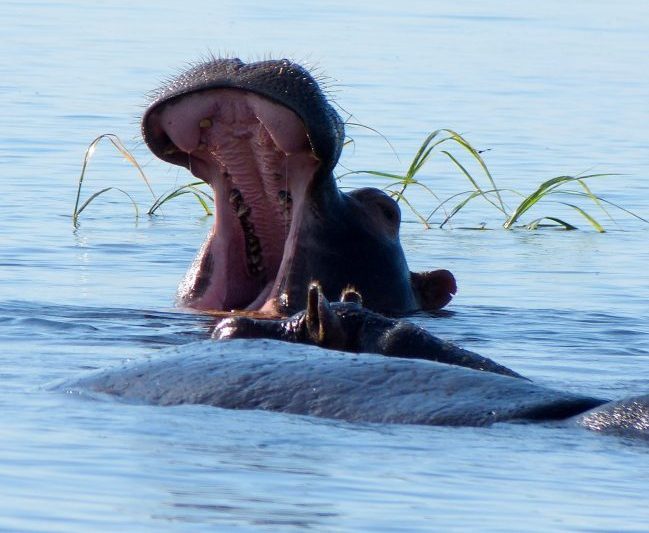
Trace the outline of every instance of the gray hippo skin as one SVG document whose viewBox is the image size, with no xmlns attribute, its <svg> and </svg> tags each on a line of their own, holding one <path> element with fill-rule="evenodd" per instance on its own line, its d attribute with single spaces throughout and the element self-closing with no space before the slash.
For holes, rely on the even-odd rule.
<svg viewBox="0 0 649 533">
<path fill-rule="evenodd" d="M 147 145 L 158 158 L 185 167 L 213 188 L 215 200 L 215 225 L 178 290 L 179 303 L 190 308 L 215 311 L 248 310 L 274 315 L 288 315 L 302 308 L 309 282 L 318 279 L 327 298 L 334 299 L 350 284 L 363 294 L 366 308 L 397 315 L 418 309 L 437 309 L 445 306 L 456 292 L 455 278 L 446 270 L 421 273 L 410 273 L 399 239 L 400 211 L 395 201 L 377 189 L 365 188 L 346 193 L 339 192 L 333 174 L 344 140 L 344 126 L 339 116 L 327 100 L 313 77 L 302 67 L 286 59 L 245 64 L 238 59 L 214 59 L 195 66 L 173 80 L 155 94 L 142 119 L 142 134 Z"/>
<path fill-rule="evenodd" d="M 69 393 L 95 393 L 106 394 L 130 402 L 164 405 L 201 404 L 230 409 L 254 409 L 363 422 L 465 426 L 487 426 L 497 422 L 562 420 L 601 405 L 603 401 L 544 388 L 526 380 L 429 361 L 364 354 L 354 354 L 268 339 L 235 339 L 215 342 L 207 340 L 165 350 L 163 356 L 93 373 L 57 387 Z"/>
<path fill-rule="evenodd" d="M 500 422 L 533 422 L 550 421 L 611 434 L 649 438 L 649 395 L 613 402 L 549 389 L 522 379 L 424 360 L 348 353 L 268 339 L 236 339 L 216 342 L 207 340 L 172 348 L 154 358 L 92 373 L 84 377 L 60 384 L 56 388 L 70 394 L 109 395 L 127 402 L 163 405 L 200 404 L 231 409 L 262 410 L 362 422 L 462 426 L 487 426 Z"/>
</svg>

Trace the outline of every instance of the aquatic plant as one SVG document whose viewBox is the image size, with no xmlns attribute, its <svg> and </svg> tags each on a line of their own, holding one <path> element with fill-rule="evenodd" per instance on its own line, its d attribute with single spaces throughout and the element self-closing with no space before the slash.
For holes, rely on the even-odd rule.
<svg viewBox="0 0 649 533">
<path fill-rule="evenodd" d="M 209 205 L 214 203 L 214 197 L 205 191 L 206 186 L 204 182 L 200 181 L 196 182 L 191 182 L 176 188 L 164 194 L 157 198 L 147 212 L 148 215 L 154 215 L 159 208 L 165 203 L 185 194 L 192 194 L 200 204 L 207 216 L 213 215 Z"/>
<path fill-rule="evenodd" d="M 524 224 L 521 217 L 540 204 L 554 201 L 573 210 L 583 218 L 598 232 L 605 232 L 604 226 L 590 213 L 574 202 L 556 200 L 557 196 L 572 197 L 576 200 L 586 200 L 612 220 L 606 206 L 610 206 L 648 224 L 646 219 L 593 193 L 585 180 L 615 175 L 603 173 L 573 176 L 563 175 L 543 181 L 533 192 L 526 195 L 512 189 L 504 189 L 498 187 L 479 150 L 473 147 L 463 136 L 451 129 L 438 129 L 429 134 L 421 144 L 405 172 L 399 173 L 370 170 L 350 171 L 338 176 L 339 181 L 352 174 L 367 174 L 390 181 L 383 189 L 394 198 L 408 207 L 419 221 L 428 229 L 432 226 L 432 218 L 441 210 L 445 217 L 438 224 L 441 229 L 476 199 L 482 199 L 495 209 L 503 218 L 502 227 L 508 229 L 519 227 L 534 229 L 546 226 L 558 227 L 568 230 L 578 229 L 575 225 L 557 216 L 543 215 Z M 92 194 L 80 205 L 81 192 L 89 162 L 101 140 L 107 140 L 135 168 L 155 200 L 146 213 L 153 216 L 164 204 L 181 196 L 189 194 L 194 196 L 207 216 L 213 214 L 209 205 L 214 203 L 208 188 L 202 181 L 191 182 L 175 188 L 159 196 L 155 194 L 140 164 L 115 134 L 102 134 L 92 141 L 85 152 L 72 217 L 74 226 L 78 225 L 78 218 L 85 208 L 98 197 L 114 189 L 127 196 L 133 205 L 137 217 L 139 213 L 137 202 L 129 193 L 118 187 L 106 187 Z M 441 154 L 470 184 L 471 188 L 442 199 L 419 177 L 425 165 L 436 154 Z M 412 187 L 417 187 L 433 198 L 437 205 L 426 215 L 422 214 L 408 197 L 406 191 Z M 469 165 L 461 161 L 461 157 L 453 151 L 454 148 L 467 155 L 480 174 L 468 170 Z M 516 207 L 510 209 L 504 199 L 505 195 L 512 196 L 517 200 Z M 569 185 L 577 185 L 581 190 L 570 189 Z M 353 140 L 347 139 L 345 145 L 353 144 Z M 481 181 L 486 181 L 487 186 L 481 185 Z"/>
<path fill-rule="evenodd" d="M 545 225 L 549 225 L 569 230 L 577 229 L 575 225 L 555 216 L 545 215 L 534 219 L 526 223 L 521 223 L 521 217 L 539 204 L 554 201 L 575 211 L 582 217 L 598 232 L 605 232 L 604 227 L 594 216 L 582 207 L 572 202 L 556 200 L 557 196 L 572 196 L 579 200 L 588 200 L 612 220 L 610 213 L 605 209 L 605 204 L 616 208 L 646 223 L 649 221 L 622 207 L 594 194 L 585 182 L 589 179 L 616 175 L 607 173 L 587 174 L 576 176 L 559 176 L 543 181 L 533 192 L 526 195 L 512 189 L 504 189 L 498 187 L 479 150 L 473 147 L 462 135 L 451 129 L 438 129 L 429 134 L 423 141 L 405 172 L 400 174 L 371 170 L 354 171 L 343 174 L 341 178 L 351 174 L 367 174 L 388 179 L 392 182 L 383 188 L 399 202 L 403 202 L 427 228 L 431 226 L 432 217 L 442 209 L 444 216 L 438 227 L 444 227 L 474 199 L 483 199 L 504 217 L 502 225 L 506 230 L 516 227 L 536 229 Z M 435 153 L 439 153 L 448 160 L 470 184 L 471 189 L 454 194 L 442 200 L 418 176 L 427 162 Z M 426 216 L 419 212 L 407 198 L 406 191 L 411 186 L 420 187 L 434 198 L 437 203 L 436 207 Z M 461 152 L 466 153 L 482 175 L 481 177 L 470 171 L 467 164 L 461 162 L 459 155 L 453 153 L 453 148 L 459 148 Z M 509 209 L 504 199 L 505 195 L 513 196 L 517 203 L 515 208 Z M 576 183 L 582 190 L 572 190 L 567 187 Z M 480 185 L 481 181 L 486 181 L 487 187 Z"/>
<path fill-rule="evenodd" d="M 136 201 L 129 193 L 120 188 L 114 187 L 108 187 L 100 190 L 94 193 L 80 205 L 81 192 L 89 162 L 94 154 L 97 146 L 102 140 L 106 140 L 110 142 L 115 149 L 125 157 L 127 161 L 133 165 L 137 170 L 139 174 L 146 184 L 155 200 L 156 196 L 144 172 L 134 156 L 124 145 L 117 135 L 113 134 L 102 134 L 95 138 L 89 145 L 85 152 L 81 170 L 79 178 L 75 203 L 72 215 L 73 224 L 77 226 L 79 216 L 92 201 L 103 194 L 113 190 L 120 192 L 129 198 L 134 208 L 136 219 L 139 215 L 139 209 Z"/>
</svg>

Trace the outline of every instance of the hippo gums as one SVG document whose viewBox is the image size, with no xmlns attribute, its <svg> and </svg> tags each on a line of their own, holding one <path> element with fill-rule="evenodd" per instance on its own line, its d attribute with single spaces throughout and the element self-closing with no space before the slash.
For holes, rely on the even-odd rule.
<svg viewBox="0 0 649 533">
<path fill-rule="evenodd" d="M 304 68 L 286 59 L 245 64 L 238 59 L 214 59 L 189 69 L 157 92 L 142 119 L 143 140 L 158 158 L 185 167 L 214 189 L 216 217 L 213 228 L 177 292 L 181 305 L 202 310 L 254 310 L 269 314 L 291 314 L 303 307 L 309 282 L 318 280 L 326 297 L 334 300 L 346 286 L 353 286 L 363 294 L 365 306 L 376 311 L 392 314 L 422 309 L 438 309 L 448 304 L 456 290 L 455 278 L 446 269 L 414 274 L 409 271 L 399 239 L 400 213 L 397 203 L 378 189 L 364 188 L 345 194 L 338 190 L 333 174 L 344 140 L 344 124 L 313 78 Z"/>
</svg>

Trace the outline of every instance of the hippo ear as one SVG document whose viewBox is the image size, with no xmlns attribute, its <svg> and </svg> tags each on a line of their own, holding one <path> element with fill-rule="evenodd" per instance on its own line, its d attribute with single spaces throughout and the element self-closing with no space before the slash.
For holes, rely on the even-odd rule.
<svg viewBox="0 0 649 533">
<path fill-rule="evenodd" d="M 346 303 L 355 303 L 362 306 L 362 296 L 357 290 L 350 286 L 349 286 L 342 290 L 340 301 Z"/>
<path fill-rule="evenodd" d="M 316 282 L 312 282 L 309 287 L 307 299 L 306 320 L 307 329 L 310 340 L 315 344 L 322 347 L 335 348 L 339 346 L 343 346 L 345 338 L 342 326 L 339 318 L 331 308 L 329 302 L 323 293 L 320 285 Z"/>
<path fill-rule="evenodd" d="M 447 305 L 452 299 L 457 290 L 457 284 L 455 278 L 451 272 L 447 270 L 440 269 L 440 270 L 418 273 L 411 272 L 411 281 L 413 290 L 421 308 L 425 310 L 433 310 L 440 309 Z"/>
</svg>

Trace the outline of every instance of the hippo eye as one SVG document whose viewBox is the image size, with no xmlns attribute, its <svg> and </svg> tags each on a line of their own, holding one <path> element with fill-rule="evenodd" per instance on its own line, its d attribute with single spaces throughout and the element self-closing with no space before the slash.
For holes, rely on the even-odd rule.
<svg viewBox="0 0 649 533">
<path fill-rule="evenodd" d="M 387 197 L 380 197 L 376 199 L 375 204 L 378 210 L 383 217 L 391 226 L 400 224 L 400 213 L 398 208 L 395 202 L 391 199 Z"/>
<path fill-rule="evenodd" d="M 397 214 L 391 205 L 389 206 L 385 204 L 379 204 L 379 207 L 382 213 L 388 221 L 393 222 L 394 222 L 397 216 Z"/>
</svg>

